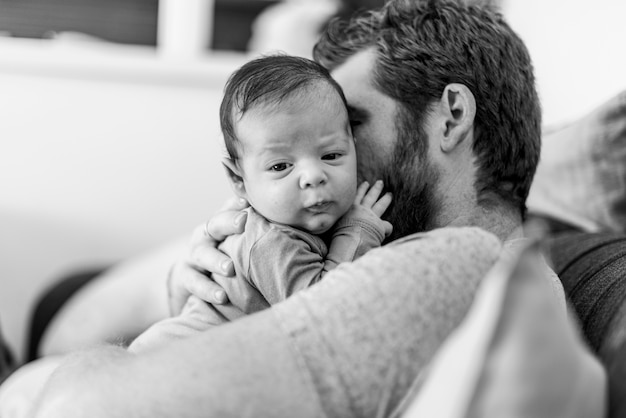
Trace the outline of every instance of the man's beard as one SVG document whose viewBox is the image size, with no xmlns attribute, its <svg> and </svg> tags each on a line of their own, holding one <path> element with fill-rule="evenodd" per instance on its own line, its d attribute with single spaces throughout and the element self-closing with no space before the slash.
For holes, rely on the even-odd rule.
<svg viewBox="0 0 626 418">
<path fill-rule="evenodd" d="M 404 169 L 399 170 L 399 165 L 394 164 L 384 170 L 383 179 L 386 189 L 392 193 L 392 203 L 383 217 L 393 225 L 393 233 L 387 238 L 388 242 L 414 233 L 427 231 L 434 228 L 439 205 L 434 192 L 437 173 L 429 163 L 422 158 L 416 158 L 412 161 L 419 161 L 424 165 L 420 168 L 419 173 L 415 173 L 415 168 L 408 172 Z"/>
<path fill-rule="evenodd" d="M 393 225 L 393 233 L 387 238 L 388 242 L 414 233 L 427 231 L 436 227 L 436 217 L 440 210 L 440 200 L 435 194 L 439 177 L 439 172 L 428 157 L 428 142 L 425 132 L 417 121 L 412 121 L 400 115 L 398 123 L 400 127 L 396 144 L 390 161 L 382 167 L 382 177 L 386 190 L 392 193 L 392 203 L 383 217 Z"/>
</svg>

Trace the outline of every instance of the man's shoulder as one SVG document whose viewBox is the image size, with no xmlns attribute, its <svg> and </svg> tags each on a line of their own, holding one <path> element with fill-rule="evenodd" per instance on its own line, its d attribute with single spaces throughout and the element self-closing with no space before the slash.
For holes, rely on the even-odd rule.
<svg viewBox="0 0 626 418">
<path fill-rule="evenodd" d="M 501 244 L 498 238 L 493 234 L 481 228 L 475 227 L 444 227 L 429 231 L 416 233 L 403 237 L 389 243 L 384 247 L 394 247 L 403 246 L 422 245 L 421 241 L 425 240 L 448 241 L 457 241 L 461 240 L 465 242 L 470 242 L 474 241 L 478 244 L 484 241 Z"/>
<path fill-rule="evenodd" d="M 445 258 L 449 266 L 456 265 L 461 268 L 472 269 L 471 263 L 480 264 L 479 260 L 488 259 L 493 261 L 498 259 L 502 249 L 502 242 L 494 235 L 477 227 L 446 227 L 426 232 L 412 234 L 393 241 L 380 248 L 373 249 L 354 263 L 358 263 L 361 259 L 365 263 L 376 264 L 384 268 L 395 268 L 403 265 L 410 270 L 417 260 L 422 263 L 427 263 L 432 259 L 435 266 L 440 258 Z"/>
</svg>

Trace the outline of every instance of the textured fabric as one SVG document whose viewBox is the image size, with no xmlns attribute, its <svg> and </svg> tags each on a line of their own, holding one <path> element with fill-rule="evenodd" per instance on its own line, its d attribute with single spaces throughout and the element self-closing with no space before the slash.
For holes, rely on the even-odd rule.
<svg viewBox="0 0 626 418">
<path fill-rule="evenodd" d="M 609 376 L 609 417 L 626 417 L 626 235 L 614 233 L 599 234 L 573 233 L 557 234 L 549 243 L 550 254 L 556 271 L 563 283 L 565 291 L 580 320 L 583 331 L 590 345 L 597 353 L 605 366 Z"/>
<path fill-rule="evenodd" d="M 370 211 L 356 205 L 333 226 L 330 249 L 321 238 L 289 226 L 271 223 L 251 208 L 247 208 L 248 214 L 245 230 L 242 234 L 230 236 L 218 247 L 233 259 L 236 276 L 216 280 L 226 292 L 231 303 L 227 305 L 210 305 L 193 295 L 189 298 L 180 315 L 166 319 L 154 325 L 133 341 L 128 349 L 134 352 L 163 344 L 172 339 L 183 338 L 192 334 L 240 317 L 242 312 L 249 314 L 262 310 L 285 299 L 291 295 L 316 283 L 327 273 L 341 263 L 352 261 L 371 249 L 380 246 L 385 236 L 383 221 Z M 238 308 L 233 310 L 231 304 Z"/>
<path fill-rule="evenodd" d="M 405 238 L 375 250 L 355 262 L 339 266 L 328 278 L 304 292 L 299 293 L 272 309 L 286 334 L 291 339 L 294 350 L 317 392 L 326 415 L 330 417 L 365 416 L 387 416 L 396 406 L 443 341 L 460 322 L 467 312 L 478 284 L 500 255 L 501 245 L 495 236 L 476 228 L 447 228 Z"/>
<path fill-rule="evenodd" d="M 479 283 L 496 261 L 503 255 L 501 243 L 492 235 L 478 228 L 446 228 L 425 233 L 413 235 L 372 251 L 356 262 L 340 266 L 325 280 L 304 292 L 298 294 L 273 309 L 319 396 L 326 415 L 330 417 L 363 416 L 390 416 L 416 381 L 442 343 L 464 318 L 472 302 Z M 562 306 L 562 290 L 552 293 L 553 285 L 547 265 L 542 268 L 548 271 L 542 278 L 547 292 Z"/>
<path fill-rule="evenodd" d="M 592 348 L 597 351 L 601 349 L 607 338 L 607 332 L 620 307 L 626 300 L 626 236 L 621 234 L 601 234 L 567 233 L 555 236 L 549 243 L 551 257 L 555 270 L 563 283 L 564 289 L 580 320 L 584 332 L 587 337 Z"/>
</svg>

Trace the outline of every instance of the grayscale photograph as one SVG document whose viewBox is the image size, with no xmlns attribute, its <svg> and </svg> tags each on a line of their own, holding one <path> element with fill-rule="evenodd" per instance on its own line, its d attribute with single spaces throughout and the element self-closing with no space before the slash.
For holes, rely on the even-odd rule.
<svg viewBox="0 0 626 418">
<path fill-rule="evenodd" d="M 0 0 L 0 418 L 622 418 L 626 417 L 626 52 L 626 3 L 622 0 L 107 0 Z"/>
</svg>

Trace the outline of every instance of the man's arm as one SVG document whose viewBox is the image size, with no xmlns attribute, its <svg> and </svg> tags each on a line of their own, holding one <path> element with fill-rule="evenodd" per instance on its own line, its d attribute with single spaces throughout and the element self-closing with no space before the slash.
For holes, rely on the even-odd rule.
<svg viewBox="0 0 626 418">
<path fill-rule="evenodd" d="M 131 340 L 155 322 L 167 317 L 169 313 L 167 304 L 166 283 L 167 273 L 172 263 L 177 260 L 186 248 L 188 237 L 180 240 L 139 257 L 133 258 L 119 264 L 101 274 L 85 285 L 65 303 L 49 324 L 40 344 L 40 354 L 47 355 L 62 354 L 82 348 L 109 342 L 117 342 L 121 340 Z"/>
<path fill-rule="evenodd" d="M 261 417 L 304 416 L 369 416 L 394 409 L 447 335 L 460 323 L 472 300 L 473 292 L 500 252 L 500 244 L 494 236 L 474 228 L 433 231 L 427 235 L 375 250 L 353 263 L 340 266 L 319 284 L 303 291 L 269 309 L 137 356 L 113 348 L 84 352 L 60 368 L 46 385 L 36 417 L 157 417 L 252 416 Z"/>
<path fill-rule="evenodd" d="M 161 349 L 134 355 L 118 347 L 103 347 L 74 354 L 56 371 L 47 384 L 37 405 L 34 417 L 58 418 L 107 417 L 195 417 L 292 416 L 317 417 L 321 415 L 319 401 L 313 388 L 304 374 L 271 311 L 265 311 L 187 339 L 175 341 Z"/>
<path fill-rule="evenodd" d="M 225 236 L 240 233 L 245 226 L 245 212 L 240 211 L 249 205 L 243 200 L 233 198 L 226 202 L 221 211 L 214 215 L 208 223 L 198 226 L 192 235 L 191 251 L 187 251 L 189 238 L 181 239 L 138 257 L 131 258 L 115 266 L 92 280 L 66 301 L 47 327 L 40 344 L 40 355 L 62 354 L 96 344 L 124 339 L 130 340 L 157 321 L 180 312 L 189 295 L 193 294 L 212 304 L 227 303 L 226 294 L 220 286 L 210 279 L 207 272 L 220 273 L 225 280 L 234 274 L 231 260 L 216 248 L 218 242 L 223 240 Z"/>
</svg>

